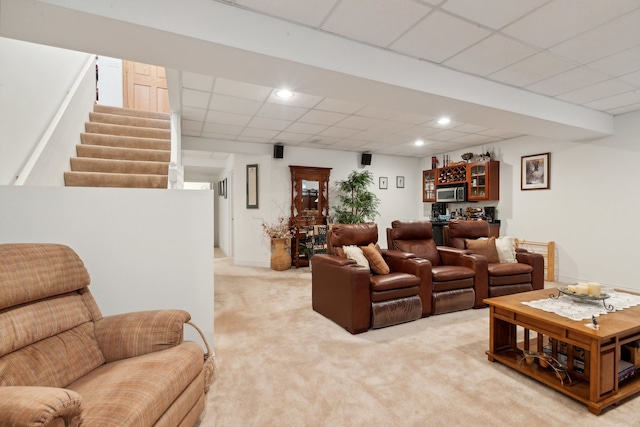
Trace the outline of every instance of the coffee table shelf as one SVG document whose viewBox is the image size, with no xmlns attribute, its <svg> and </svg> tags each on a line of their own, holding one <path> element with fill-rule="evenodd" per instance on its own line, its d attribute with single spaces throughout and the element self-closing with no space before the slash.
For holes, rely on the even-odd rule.
<svg viewBox="0 0 640 427">
<path fill-rule="evenodd" d="M 513 369 L 587 405 L 589 411 L 597 415 L 601 414 L 602 410 L 640 392 L 640 377 L 636 376 L 623 382 L 618 381 L 618 362 L 621 358 L 621 346 L 629 342 L 640 339 L 640 305 L 602 316 L 599 329 L 595 330 L 585 327 L 585 321 L 575 321 L 522 304 L 524 302 L 547 298 L 549 289 L 541 290 L 485 299 L 490 308 L 490 348 L 486 353 L 490 361 L 500 363 Z M 523 362 L 525 352 L 539 356 L 551 351 L 553 359 L 557 358 L 560 345 L 566 353 L 566 368 L 571 381 L 560 381 L 554 370 L 540 365 L 538 360 L 530 364 Z M 583 366 L 577 366 L 582 361 Z"/>
</svg>

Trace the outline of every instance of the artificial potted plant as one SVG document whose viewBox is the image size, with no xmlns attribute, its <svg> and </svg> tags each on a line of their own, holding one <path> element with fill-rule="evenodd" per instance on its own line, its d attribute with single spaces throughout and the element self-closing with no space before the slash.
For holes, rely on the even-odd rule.
<svg viewBox="0 0 640 427">
<path fill-rule="evenodd" d="M 333 208 L 335 215 L 334 222 L 343 224 L 364 223 L 368 219 L 373 221 L 379 213 L 377 209 L 379 205 L 380 201 L 374 193 L 368 190 L 368 187 L 374 183 L 373 174 L 369 171 L 363 171 L 361 172 L 353 171 L 346 180 L 335 182 L 339 191 L 337 197 L 338 205 Z"/>
</svg>

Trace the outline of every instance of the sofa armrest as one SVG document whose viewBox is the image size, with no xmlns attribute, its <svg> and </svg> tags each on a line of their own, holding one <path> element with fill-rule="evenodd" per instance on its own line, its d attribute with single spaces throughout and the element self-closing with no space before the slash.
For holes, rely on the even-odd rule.
<svg viewBox="0 0 640 427">
<path fill-rule="evenodd" d="M 370 296 L 370 270 L 359 265 L 354 261 L 331 255 L 323 254 L 315 254 L 312 259 L 312 307 L 317 312 L 337 323 L 351 333 L 355 334 L 367 331 L 370 326 L 371 309 Z"/>
<path fill-rule="evenodd" d="M 183 324 L 191 319 L 189 312 L 181 310 L 155 310 L 130 313 L 108 316 L 96 322 L 96 338 L 107 362 L 133 357 L 177 346 L 183 341 Z"/>
<path fill-rule="evenodd" d="M 407 259 L 414 258 L 417 256 L 413 253 L 409 252 L 405 252 L 398 250 L 386 249 L 382 249 L 382 254 L 385 259 L 389 258 L 398 259 Z"/>
<path fill-rule="evenodd" d="M 533 267 L 532 278 L 532 286 L 533 290 L 544 289 L 544 259 L 543 255 L 527 251 L 523 249 L 518 249 L 516 252 L 516 258 L 519 263 L 527 264 Z"/>
<path fill-rule="evenodd" d="M 22 386 L 6 386 L 0 388 L 0 425 L 14 426 L 18 427 L 25 426 L 79 426 L 80 422 L 82 398 L 78 393 L 67 389 L 48 387 Z"/>
</svg>

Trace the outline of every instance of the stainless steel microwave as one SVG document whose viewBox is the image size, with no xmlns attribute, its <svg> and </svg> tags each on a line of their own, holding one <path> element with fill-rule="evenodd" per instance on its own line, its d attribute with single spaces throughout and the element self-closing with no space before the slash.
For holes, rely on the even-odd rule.
<svg viewBox="0 0 640 427">
<path fill-rule="evenodd" d="M 441 187 L 436 189 L 436 202 L 440 202 L 444 203 L 451 202 L 462 202 L 466 201 L 466 185 L 461 185 L 459 186 Z"/>
</svg>

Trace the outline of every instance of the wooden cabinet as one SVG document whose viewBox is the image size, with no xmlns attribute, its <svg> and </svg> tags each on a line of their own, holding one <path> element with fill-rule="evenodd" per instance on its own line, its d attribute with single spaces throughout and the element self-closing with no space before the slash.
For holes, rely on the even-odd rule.
<svg viewBox="0 0 640 427">
<path fill-rule="evenodd" d="M 423 171 L 422 181 L 423 191 L 423 202 L 436 202 L 436 196 L 435 192 L 436 184 L 435 180 L 436 174 L 436 170 L 432 169 Z"/>
<path fill-rule="evenodd" d="M 498 161 L 489 160 L 491 161 L 475 162 L 467 164 L 467 170 L 466 174 L 468 186 L 468 190 L 467 199 L 470 201 L 499 200 L 499 179 L 500 169 Z"/>
<path fill-rule="evenodd" d="M 463 183 L 467 182 L 467 164 L 456 164 L 458 165 L 449 166 L 437 169 L 437 185 L 446 184 L 456 184 Z"/>
</svg>

